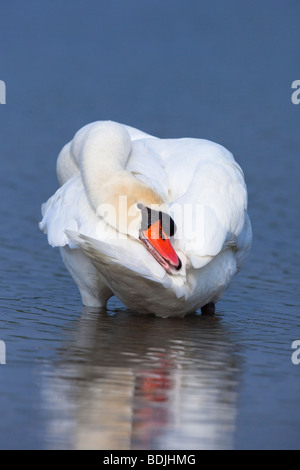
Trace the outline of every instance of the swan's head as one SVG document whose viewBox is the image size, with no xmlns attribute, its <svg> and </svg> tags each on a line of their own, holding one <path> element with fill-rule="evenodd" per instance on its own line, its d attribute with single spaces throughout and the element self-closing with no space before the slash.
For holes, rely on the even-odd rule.
<svg viewBox="0 0 300 470">
<path fill-rule="evenodd" d="M 181 261 L 171 244 L 170 238 L 174 235 L 175 225 L 170 216 L 162 210 L 154 210 L 153 205 L 161 206 L 164 198 L 151 187 L 127 170 L 127 163 L 132 151 L 132 145 L 131 138 L 125 127 L 116 123 L 107 122 L 97 124 L 87 130 L 80 149 L 81 158 L 80 163 L 81 175 L 89 201 L 96 214 L 108 225 L 115 230 L 114 235 L 124 235 L 143 243 L 150 253 L 164 268 L 170 274 L 181 268 Z"/>
<path fill-rule="evenodd" d="M 138 202 L 137 206 L 141 213 L 141 226 L 139 230 L 139 239 L 145 246 L 150 253 L 169 274 L 180 269 L 182 265 L 181 261 L 171 244 L 170 238 L 175 234 L 176 228 L 174 221 L 168 214 L 162 211 L 152 209 Z"/>
</svg>

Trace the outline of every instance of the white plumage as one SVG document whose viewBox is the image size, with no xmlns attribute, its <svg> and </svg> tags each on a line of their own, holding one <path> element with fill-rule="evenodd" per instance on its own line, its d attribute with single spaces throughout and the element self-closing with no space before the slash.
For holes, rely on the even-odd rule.
<svg viewBox="0 0 300 470">
<path fill-rule="evenodd" d="M 242 171 L 230 152 L 220 145 L 206 140 L 193 138 L 173 139 L 161 139 L 151 136 L 131 127 L 108 121 L 100 121 L 84 126 L 62 150 L 57 160 L 57 174 L 61 187 L 42 207 L 43 218 L 39 226 L 47 235 L 50 246 L 60 247 L 63 260 L 79 288 L 84 305 L 104 308 L 109 297 L 116 295 L 128 308 L 161 316 L 182 316 L 208 304 L 218 301 L 243 263 L 251 245 L 252 235 L 250 220 L 247 214 L 247 192 Z M 107 204 L 117 205 L 117 196 L 128 196 L 129 206 L 136 207 L 136 203 L 150 204 L 159 202 L 174 220 L 178 230 L 170 241 L 182 264 L 180 269 L 167 272 L 152 255 L 138 237 L 138 227 L 129 228 L 123 221 L 123 210 L 116 223 L 102 208 Z"/>
</svg>

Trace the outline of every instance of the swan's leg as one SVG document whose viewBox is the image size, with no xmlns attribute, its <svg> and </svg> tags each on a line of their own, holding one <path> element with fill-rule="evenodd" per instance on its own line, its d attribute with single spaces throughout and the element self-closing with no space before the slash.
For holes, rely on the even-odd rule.
<svg viewBox="0 0 300 470">
<path fill-rule="evenodd" d="M 211 315 L 215 314 L 215 304 L 212 302 L 210 302 L 202 307 L 201 310 L 202 315 Z"/>
<path fill-rule="evenodd" d="M 109 298 L 114 294 L 108 286 L 107 286 L 103 277 L 96 269 L 88 257 L 85 256 L 80 249 L 71 249 L 67 246 L 65 246 L 60 248 L 61 255 L 65 265 L 73 278 L 81 294 L 83 305 L 89 307 L 105 307 Z"/>
</svg>

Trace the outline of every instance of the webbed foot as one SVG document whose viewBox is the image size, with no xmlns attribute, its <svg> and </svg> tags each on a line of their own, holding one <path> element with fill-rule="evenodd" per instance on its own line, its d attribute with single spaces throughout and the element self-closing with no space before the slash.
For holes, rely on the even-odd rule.
<svg viewBox="0 0 300 470">
<path fill-rule="evenodd" d="M 212 302 L 211 302 L 201 307 L 201 311 L 202 315 L 211 315 L 215 314 L 215 304 Z"/>
</svg>

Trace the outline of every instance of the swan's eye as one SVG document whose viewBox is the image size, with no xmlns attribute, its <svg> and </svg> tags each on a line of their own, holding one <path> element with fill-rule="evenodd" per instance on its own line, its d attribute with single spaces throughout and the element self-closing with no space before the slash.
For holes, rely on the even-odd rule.
<svg viewBox="0 0 300 470">
<path fill-rule="evenodd" d="M 170 237 L 174 236 L 174 235 L 176 231 L 176 226 L 173 219 L 167 214 L 163 212 L 159 212 L 159 219 L 161 222 L 161 227 L 165 234 Z"/>
<path fill-rule="evenodd" d="M 167 214 L 161 211 L 157 211 L 149 208 L 139 203 L 138 206 L 142 213 L 142 224 L 141 229 L 144 231 L 148 230 L 150 227 L 152 225 L 158 221 L 160 221 L 160 226 L 161 232 L 170 237 L 174 235 L 176 231 L 176 226 L 173 219 Z"/>
</svg>

